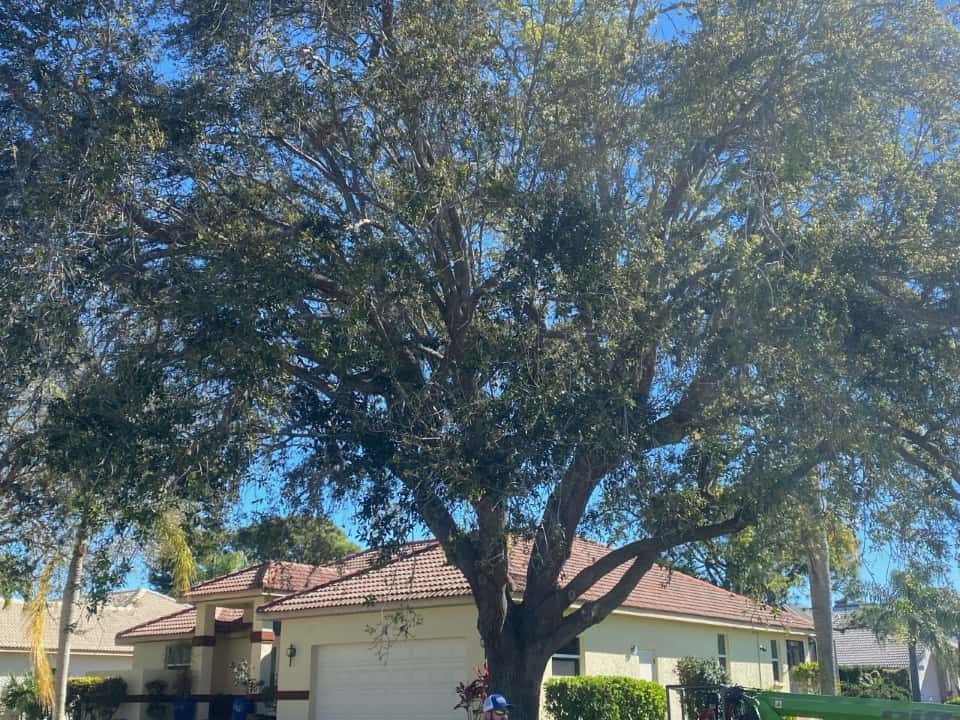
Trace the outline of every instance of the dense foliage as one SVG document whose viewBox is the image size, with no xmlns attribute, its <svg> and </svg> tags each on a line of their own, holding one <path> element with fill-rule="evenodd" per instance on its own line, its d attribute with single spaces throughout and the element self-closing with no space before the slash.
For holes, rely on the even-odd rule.
<svg viewBox="0 0 960 720">
<path fill-rule="evenodd" d="M 696 657 L 681 657 L 677 662 L 676 671 L 678 684 L 692 686 L 718 686 L 730 684 L 729 675 L 716 659 Z M 685 717 L 689 719 L 698 718 L 698 709 L 717 703 L 716 693 L 694 690 L 684 694 L 683 701 Z"/>
<path fill-rule="evenodd" d="M 126 698 L 127 690 L 126 682 L 122 678 L 90 676 L 72 678 L 68 681 L 67 698 L 68 710 L 71 720 L 111 720 L 119 707 Z"/>
<path fill-rule="evenodd" d="M 14 510 L 35 500 L 95 529 L 125 527 L 84 492 L 98 477 L 120 497 L 142 482 L 130 506 L 141 513 L 144 499 L 223 497 L 248 462 L 284 477 L 283 500 L 312 512 L 350 501 L 369 543 L 387 547 L 424 527 L 439 540 L 472 589 L 493 685 L 512 698 L 518 720 L 536 718 L 541 674 L 552 653 L 609 614 L 662 554 L 746 528 L 812 491 L 845 501 L 877 540 L 926 536 L 942 554 L 955 552 L 960 442 L 960 257 L 957 234 L 960 37 L 953 8 L 929 0 L 694 2 L 451 0 L 293 2 L 257 0 L 62 3 L 15 1 L 0 9 L 0 60 L 1 316 L 6 324 L 0 378 L 10 434 L 0 435 L 0 471 L 51 492 L 11 493 Z M 562 574 L 576 535 L 587 531 L 619 540 L 617 549 L 572 576 Z M 522 596 L 513 585 L 516 542 L 531 550 Z M 65 404 L 51 400 L 50 378 L 68 378 Z M 26 426 L 14 422 L 21 405 L 34 409 Z M 49 479 L 69 476 L 65 500 Z M 819 467 L 827 487 L 810 482 Z"/>
<path fill-rule="evenodd" d="M 869 671 L 862 671 L 857 673 L 857 679 L 844 680 L 842 668 L 840 688 L 842 696 L 908 701 L 912 699 L 911 692 L 909 688 L 909 679 L 906 687 L 889 674 L 875 668 Z"/>
<path fill-rule="evenodd" d="M 625 677 L 609 676 L 582 676 L 584 677 L 554 678 L 546 683 L 544 689 L 546 710 L 554 720 L 581 720 L 585 718 L 600 720 L 666 720 L 666 691 L 657 683 Z"/>
<path fill-rule="evenodd" d="M 50 710 L 40 700 L 36 678 L 32 673 L 20 678 L 11 677 L 0 694 L 0 702 L 8 712 L 24 720 L 50 720 Z"/>
</svg>

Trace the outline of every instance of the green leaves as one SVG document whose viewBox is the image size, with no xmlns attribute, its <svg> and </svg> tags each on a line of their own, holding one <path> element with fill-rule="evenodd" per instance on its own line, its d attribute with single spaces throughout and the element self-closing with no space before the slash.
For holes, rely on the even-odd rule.
<svg viewBox="0 0 960 720">
<path fill-rule="evenodd" d="M 663 720 L 666 716 L 666 692 L 658 683 L 624 677 L 585 676 L 583 677 L 557 678 L 549 680 L 545 686 L 546 709 L 555 720 L 574 720 L 578 718 L 591 717 L 600 720 Z"/>
<path fill-rule="evenodd" d="M 97 428 L 163 440 L 109 446 L 111 456 L 129 458 L 145 449 L 177 483 L 148 484 L 157 497 L 204 497 L 213 476 L 232 478 L 254 458 L 283 471 L 286 497 L 311 509 L 350 500 L 370 543 L 388 544 L 421 525 L 437 536 L 476 588 L 493 588 L 484 606 L 507 613 L 507 533 L 551 538 L 537 606 L 559 580 L 566 542 L 589 522 L 603 534 L 666 549 L 727 531 L 798 491 L 817 462 L 850 471 L 836 492 L 886 533 L 946 537 L 956 499 L 960 358 L 957 352 L 957 62 L 960 40 L 954 20 L 933 3 L 697 2 L 677 8 L 654 3 L 478 0 L 314 4 L 238 2 L 218 6 L 184 1 L 121 8 L 121 41 L 106 41 L 107 18 L 40 17 L 38 24 L 79 34 L 91 53 L 50 64 L 28 51 L 3 61 L 1 146 L 19 148 L 2 156 L 4 268 L 16 279 L 0 297 L 10 317 L 10 362 L 1 369 L 8 408 L 32 386 L 22 373 L 64 380 L 98 353 L 144 358 L 150 394 L 101 393 L 128 410 L 94 414 Z M 164 30 L 169 66 L 151 64 L 161 51 L 141 28 Z M 8 21 L 0 32 L 27 51 L 33 42 Z M 27 79 L 43 70 L 61 81 L 40 86 Z M 79 430 L 76 437 L 100 453 L 103 441 Z M 84 457 L 64 439 L 61 456 Z"/>
</svg>

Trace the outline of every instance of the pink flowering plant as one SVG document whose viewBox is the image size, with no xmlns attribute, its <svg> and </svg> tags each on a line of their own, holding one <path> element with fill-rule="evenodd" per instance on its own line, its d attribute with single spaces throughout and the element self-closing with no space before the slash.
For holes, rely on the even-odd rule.
<svg viewBox="0 0 960 720">
<path fill-rule="evenodd" d="M 456 688 L 456 692 L 460 700 L 454 709 L 463 708 L 467 715 L 467 720 L 475 720 L 482 714 L 482 704 L 488 693 L 489 672 L 486 663 L 476 669 L 476 677 L 467 684 L 460 682 Z"/>
</svg>

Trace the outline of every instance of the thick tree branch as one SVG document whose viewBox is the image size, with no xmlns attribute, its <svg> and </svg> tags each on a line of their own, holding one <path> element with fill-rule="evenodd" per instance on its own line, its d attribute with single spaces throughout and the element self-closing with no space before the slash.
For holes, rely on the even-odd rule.
<svg viewBox="0 0 960 720">
<path fill-rule="evenodd" d="M 586 448 L 581 447 L 547 501 L 540 524 L 536 532 L 527 568 L 525 602 L 531 607 L 538 607 L 554 590 L 564 564 L 569 557 L 579 524 L 591 496 L 602 478 L 615 467 L 621 458 L 612 456 L 600 457 Z"/>
<path fill-rule="evenodd" d="M 708 525 L 676 529 L 633 542 L 611 551 L 580 572 L 565 586 L 557 589 L 554 598 L 543 606 L 543 610 L 548 616 L 564 618 L 563 622 L 580 631 L 603 617 L 621 604 L 642 576 L 660 554 L 673 547 L 706 540 L 737 532 L 749 526 L 759 514 L 773 507 L 785 497 L 794 486 L 828 455 L 831 449 L 828 442 L 823 441 L 809 451 L 806 457 L 793 470 L 782 477 L 760 503 L 752 508 L 742 508 L 731 517 Z M 586 602 L 576 612 L 563 617 L 563 612 L 585 594 L 602 578 L 628 562 L 633 564 L 611 590 L 598 600 Z"/>
</svg>

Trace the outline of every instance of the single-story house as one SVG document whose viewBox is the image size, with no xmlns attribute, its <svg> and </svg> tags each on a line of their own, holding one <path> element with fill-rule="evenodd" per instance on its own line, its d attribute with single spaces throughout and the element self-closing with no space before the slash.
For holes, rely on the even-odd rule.
<svg viewBox="0 0 960 720">
<path fill-rule="evenodd" d="M 909 652 L 906 645 L 892 641 L 885 642 L 878 639 L 870 629 L 850 626 L 857 606 L 845 606 L 835 609 L 833 620 L 834 624 L 834 643 L 837 665 L 841 668 L 855 666 L 896 670 L 909 669 Z M 926 648 L 918 647 L 918 670 L 920 682 L 921 701 L 939 703 L 959 694 L 960 678 L 954 673 L 948 672 Z"/>
<path fill-rule="evenodd" d="M 372 720 L 380 717 L 449 720 L 463 717 L 453 688 L 472 679 L 484 659 L 474 604 L 465 578 L 446 558 L 436 540 L 408 544 L 387 564 L 374 563 L 377 552 L 361 552 L 337 564 L 314 568 L 271 562 L 196 586 L 184 599 L 196 607 L 125 631 L 117 639 L 134 646 L 134 684 L 188 665 L 194 676 L 194 692 L 201 704 L 198 720 L 207 717 L 204 701 L 212 694 L 232 691 L 225 665 L 246 657 L 264 679 L 276 678 L 277 716 L 283 720 Z M 789 687 L 790 658 L 804 659 L 811 621 L 789 611 L 776 612 L 709 583 L 658 566 L 649 571 L 619 609 L 555 655 L 545 675 L 618 674 L 673 684 L 677 659 L 687 656 L 714 657 L 726 666 L 734 683 L 757 687 Z M 577 539 L 564 573 L 569 576 L 609 551 L 605 546 Z M 527 555 L 519 544 L 510 558 L 513 588 L 522 591 Z M 376 642 L 375 635 L 399 614 L 410 632 L 388 643 Z M 626 568 L 610 573 L 595 594 L 612 585 Z M 137 720 L 136 708 L 127 707 L 123 717 Z"/>
<path fill-rule="evenodd" d="M 71 676 L 118 673 L 130 670 L 133 666 L 134 651 L 129 645 L 117 643 L 116 636 L 121 630 L 184 607 L 175 600 L 152 590 L 141 589 L 111 593 L 97 615 L 91 615 L 81 607 L 73 640 L 69 672 Z M 28 635 L 22 600 L 13 599 L 0 609 L 0 683 L 11 677 L 23 677 L 30 667 Z M 51 666 L 55 669 L 60 609 L 59 602 L 50 602 L 44 626 L 44 643 Z"/>
</svg>

